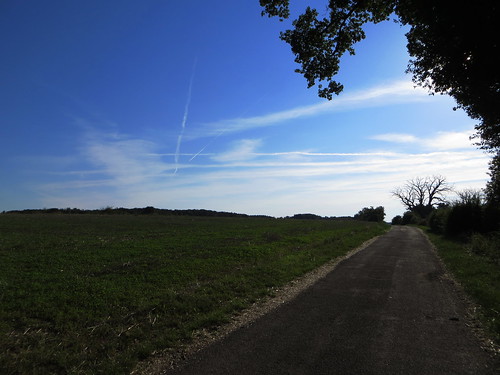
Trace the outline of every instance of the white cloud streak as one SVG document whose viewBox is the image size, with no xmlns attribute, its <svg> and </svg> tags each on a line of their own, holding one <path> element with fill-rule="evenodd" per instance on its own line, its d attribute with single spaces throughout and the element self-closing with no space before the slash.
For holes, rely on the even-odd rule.
<svg viewBox="0 0 500 375">
<path fill-rule="evenodd" d="M 414 136 L 409 134 L 389 133 L 387 134 L 383 134 L 372 136 L 371 139 L 376 140 L 388 142 L 399 143 L 416 143 L 418 140 L 418 138 Z"/>
<path fill-rule="evenodd" d="M 161 162 L 158 156 L 151 152 L 157 147 L 153 142 L 137 139 L 131 139 L 114 134 L 102 134 L 94 132 L 91 134 L 87 135 L 83 153 L 85 158 L 95 166 L 101 168 L 95 173 L 108 176 L 106 180 L 116 185 L 126 186 L 141 183 L 153 177 L 164 174 L 164 170 L 172 167 Z"/>
<path fill-rule="evenodd" d="M 255 151 L 263 142 L 259 139 L 243 139 L 235 142 L 234 147 L 230 150 L 226 152 L 212 157 L 213 160 L 220 162 L 231 162 L 251 159 L 257 156 Z"/>
<path fill-rule="evenodd" d="M 351 109 L 385 105 L 406 102 L 414 102 L 428 99 L 429 96 L 427 91 L 418 87 L 416 89 L 411 81 L 398 81 L 387 84 L 352 93 L 343 94 L 330 101 L 324 101 L 313 105 L 303 106 L 259 116 L 248 117 L 223 120 L 206 124 L 205 129 L 204 136 L 216 136 L 222 132 L 227 133 L 233 133 L 263 127 L 277 125 L 289 120 L 318 115 L 324 113 Z"/>
<path fill-rule="evenodd" d="M 467 130 L 468 131 L 456 132 L 457 131 L 449 132 L 438 132 L 430 137 L 420 138 L 410 134 L 391 133 L 375 135 L 369 138 L 371 139 L 390 143 L 409 144 L 413 144 L 427 150 L 443 150 L 466 149 L 470 149 L 472 146 L 472 142 L 469 138 L 473 135 L 473 131 Z"/>
</svg>

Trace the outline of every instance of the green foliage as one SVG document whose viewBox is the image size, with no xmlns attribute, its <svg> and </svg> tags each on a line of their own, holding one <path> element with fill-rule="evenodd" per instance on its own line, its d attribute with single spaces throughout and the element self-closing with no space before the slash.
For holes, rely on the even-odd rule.
<svg viewBox="0 0 500 375">
<path fill-rule="evenodd" d="M 322 219 L 322 217 L 318 215 L 309 213 L 304 213 L 306 214 L 296 214 L 291 217 L 294 219 L 304 219 L 311 220 Z"/>
<path fill-rule="evenodd" d="M 466 234 L 481 231 L 482 227 L 482 208 L 480 204 L 458 202 L 453 205 L 449 211 L 446 224 L 446 233 L 450 235 Z"/>
<path fill-rule="evenodd" d="M 262 11 L 262 15 L 266 15 L 266 13 L 269 17 L 278 16 L 282 20 L 289 17 L 290 14 L 289 9 L 289 0 L 260 0 L 260 5 L 265 9 Z"/>
<path fill-rule="evenodd" d="M 337 220 L 306 220 L 245 217 L 216 217 L 116 214 L 114 210 L 111 214 L 0 214 L 0 367 L 2 373 L 101 374 L 128 374 L 138 361 L 148 357 L 153 351 L 173 347 L 190 339 L 193 330 L 213 327 L 224 322 L 234 313 L 287 282 L 335 257 L 341 256 L 364 241 L 383 232 L 386 227 L 382 224 Z"/>
<path fill-rule="evenodd" d="M 404 213 L 402 220 L 402 225 L 415 225 L 420 223 L 421 219 L 416 213 L 409 211 L 408 211 Z"/>
<path fill-rule="evenodd" d="M 444 234 L 446 231 L 447 224 L 450 211 L 449 207 L 444 207 L 433 211 L 429 217 L 428 222 L 430 229 L 433 233 L 440 234 Z"/>
<path fill-rule="evenodd" d="M 459 198 L 449 206 L 444 206 L 437 209 L 432 212 L 428 219 L 427 224 L 433 233 L 440 234 L 445 234 L 451 236 L 460 236 L 464 238 L 470 237 L 473 233 L 484 233 L 493 232 L 499 230 L 500 214 L 500 210 L 496 207 L 488 203 L 484 203 L 482 191 L 468 190 L 458 192 Z"/>
<path fill-rule="evenodd" d="M 318 83 L 318 93 L 320 97 L 331 99 L 333 94 L 339 94 L 343 89 L 343 85 L 332 79 L 339 72 L 341 57 L 347 52 L 352 55 L 356 54 L 353 45 L 366 37 L 362 27 L 367 22 L 377 23 L 388 19 L 393 10 L 392 1 L 381 1 L 377 2 L 371 1 L 360 2 L 356 1 L 344 1 L 340 2 L 329 2 L 329 18 L 321 18 L 318 10 L 308 7 L 293 23 L 293 28 L 281 33 L 281 39 L 290 44 L 296 62 L 300 64 L 301 68 L 295 70 L 306 78 L 309 88 Z M 282 1 L 278 1 L 281 6 L 285 6 Z M 326 87 L 322 87 L 326 83 Z"/>
<path fill-rule="evenodd" d="M 469 237 L 472 233 L 482 233 L 489 232 L 499 229 L 497 224 L 500 219 L 500 212 L 494 209 L 483 201 L 483 192 L 469 189 L 458 193 L 459 199 L 448 206 L 443 206 L 433 210 L 426 223 L 430 228 L 431 231 L 437 234 L 445 234 L 451 236 L 461 236 L 465 238 Z"/>
<path fill-rule="evenodd" d="M 455 99 L 459 107 L 464 109 L 471 118 L 480 120 L 482 124 L 476 127 L 481 138 L 481 143 L 487 148 L 498 148 L 500 139 L 497 127 L 500 123 L 500 112 L 497 104 L 500 99 L 500 92 L 498 88 L 500 83 L 498 67 L 499 60 L 496 23 L 499 15 L 499 7 L 490 1 L 480 1 L 460 6 L 454 6 L 444 2 L 424 2 L 412 0 L 410 1 L 400 1 L 396 10 L 403 24 L 409 24 L 411 28 L 407 35 L 408 43 L 407 48 L 412 59 L 408 68 L 415 82 L 437 93 L 448 94 Z"/>
<path fill-rule="evenodd" d="M 378 206 L 380 207 L 374 208 L 372 205 L 370 208 L 366 207 L 359 211 L 354 217 L 354 219 L 363 221 L 376 222 L 383 222 L 385 217 L 385 211 L 383 206 Z"/>
<path fill-rule="evenodd" d="M 295 56 L 295 61 L 302 67 L 296 70 L 306 78 L 308 87 L 318 84 L 318 95 L 330 99 L 333 94 L 339 94 L 343 89 L 343 85 L 333 79 L 339 72 L 341 57 L 346 53 L 355 54 L 354 45 L 365 38 L 363 27 L 368 23 L 377 23 L 389 19 L 393 14 L 401 25 L 410 25 L 410 31 L 406 34 L 408 42 L 407 46 L 411 59 L 407 71 L 413 74 L 414 83 L 429 89 L 433 93 L 448 94 L 455 99 L 459 108 L 463 108 L 471 118 L 481 121 L 476 127 L 482 148 L 493 150 L 500 150 L 500 108 L 498 104 L 500 100 L 500 58 L 497 27 L 500 7 L 493 1 L 468 2 L 458 5 L 443 1 L 391 0 L 343 0 L 328 2 L 328 15 L 324 17 L 325 11 L 308 7 L 293 23 L 293 28 L 281 33 L 281 39 L 289 44 Z M 290 16 L 288 0 L 260 0 L 264 14 L 286 18 Z"/>
<path fill-rule="evenodd" d="M 476 233 L 471 236 L 469 246 L 469 250 L 473 253 L 477 255 L 488 259 L 494 264 L 500 267 L 500 232 L 495 232 L 487 234 L 480 234 Z"/>
<path fill-rule="evenodd" d="M 490 181 L 488 181 L 485 189 L 486 199 L 489 205 L 495 207 L 500 207 L 500 150 L 492 159 L 489 164 L 489 169 Z"/>
<path fill-rule="evenodd" d="M 392 225 L 402 225 L 403 223 L 403 219 L 401 215 L 397 215 L 394 217 L 393 218 L 391 222 Z"/>
<path fill-rule="evenodd" d="M 483 228 L 482 228 L 484 232 L 489 232 L 496 231 L 500 230 L 500 205 L 497 205 L 488 203 L 483 206 Z"/>
</svg>

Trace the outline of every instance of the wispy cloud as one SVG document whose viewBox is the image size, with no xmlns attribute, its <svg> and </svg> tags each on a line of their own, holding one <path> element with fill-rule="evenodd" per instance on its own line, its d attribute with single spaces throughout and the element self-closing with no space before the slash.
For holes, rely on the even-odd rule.
<svg viewBox="0 0 500 375">
<path fill-rule="evenodd" d="M 473 147 L 472 142 L 470 138 L 474 133 L 471 131 L 466 131 L 462 132 L 438 132 L 435 137 L 431 138 L 424 139 L 423 145 L 428 149 L 447 150 L 457 149 L 464 148 L 469 148 Z"/>
<path fill-rule="evenodd" d="M 262 140 L 258 139 L 243 139 L 235 142 L 232 148 L 226 152 L 218 154 L 212 157 L 213 160 L 220 162 L 232 162 L 252 159 L 257 156 L 256 149 L 262 144 Z"/>
<path fill-rule="evenodd" d="M 97 168 L 96 173 L 107 176 L 106 181 L 112 181 L 116 185 L 130 185 L 144 182 L 146 180 L 164 174 L 166 170 L 174 168 L 172 165 L 162 162 L 154 152 L 158 146 L 152 142 L 140 139 L 129 138 L 123 135 L 102 133 L 93 131 L 87 134 L 82 149 L 83 155 L 87 162 Z"/>
<path fill-rule="evenodd" d="M 474 148 L 470 139 L 473 132 L 469 130 L 466 131 L 458 132 L 455 131 L 451 132 L 438 132 L 429 137 L 422 137 L 420 138 L 410 134 L 390 133 L 371 136 L 370 139 L 391 143 L 406 144 L 413 144 L 428 150 L 443 150 L 466 149 Z"/>
<path fill-rule="evenodd" d="M 418 138 L 413 135 L 409 134 L 389 133 L 385 134 L 381 134 L 370 137 L 371 139 L 376 140 L 389 142 L 400 143 L 414 143 L 418 142 Z"/>
<path fill-rule="evenodd" d="M 206 124 L 204 136 L 218 136 L 221 132 L 232 133 L 257 128 L 275 125 L 282 123 L 289 120 L 317 115 L 328 112 L 341 111 L 356 108 L 361 108 L 373 106 L 380 106 L 402 102 L 409 102 L 422 101 L 429 97 L 428 92 L 421 88 L 415 88 L 411 81 L 397 81 L 388 84 L 379 86 L 356 92 L 344 94 L 329 101 L 323 101 L 314 105 L 303 106 L 258 116 L 240 118 L 228 119 Z"/>
</svg>

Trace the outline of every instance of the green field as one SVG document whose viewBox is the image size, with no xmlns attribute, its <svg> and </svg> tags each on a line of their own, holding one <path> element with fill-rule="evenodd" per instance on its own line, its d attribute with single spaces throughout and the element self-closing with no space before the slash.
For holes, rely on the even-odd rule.
<svg viewBox="0 0 500 375">
<path fill-rule="evenodd" d="M 156 215 L 38 214 L 0 214 L 0 374 L 127 374 L 139 361 L 148 357 L 153 351 L 173 347 L 190 339 L 193 330 L 213 327 L 227 321 L 231 315 L 271 292 L 272 287 L 281 285 L 356 247 L 366 240 L 385 231 L 387 225 L 346 220 L 307 220 L 260 218 L 254 217 L 234 218 Z"/>
</svg>

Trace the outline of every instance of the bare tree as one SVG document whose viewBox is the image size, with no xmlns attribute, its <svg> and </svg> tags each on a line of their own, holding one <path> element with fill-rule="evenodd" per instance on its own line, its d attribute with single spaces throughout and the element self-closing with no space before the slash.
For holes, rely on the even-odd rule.
<svg viewBox="0 0 500 375">
<path fill-rule="evenodd" d="M 409 180 L 403 186 L 399 187 L 392 191 L 392 195 L 398 198 L 401 202 L 408 210 L 416 213 L 423 217 L 425 217 L 431 212 L 433 207 L 438 205 L 447 203 L 445 196 L 446 193 L 452 191 L 451 185 L 447 182 L 445 177 L 441 176 L 432 176 L 424 178 L 419 177 Z"/>
<path fill-rule="evenodd" d="M 465 205 L 471 205 L 480 206 L 486 203 L 486 200 L 485 195 L 482 190 L 478 189 L 464 189 L 466 190 L 458 191 L 457 193 L 459 200 L 456 202 Z"/>
</svg>

